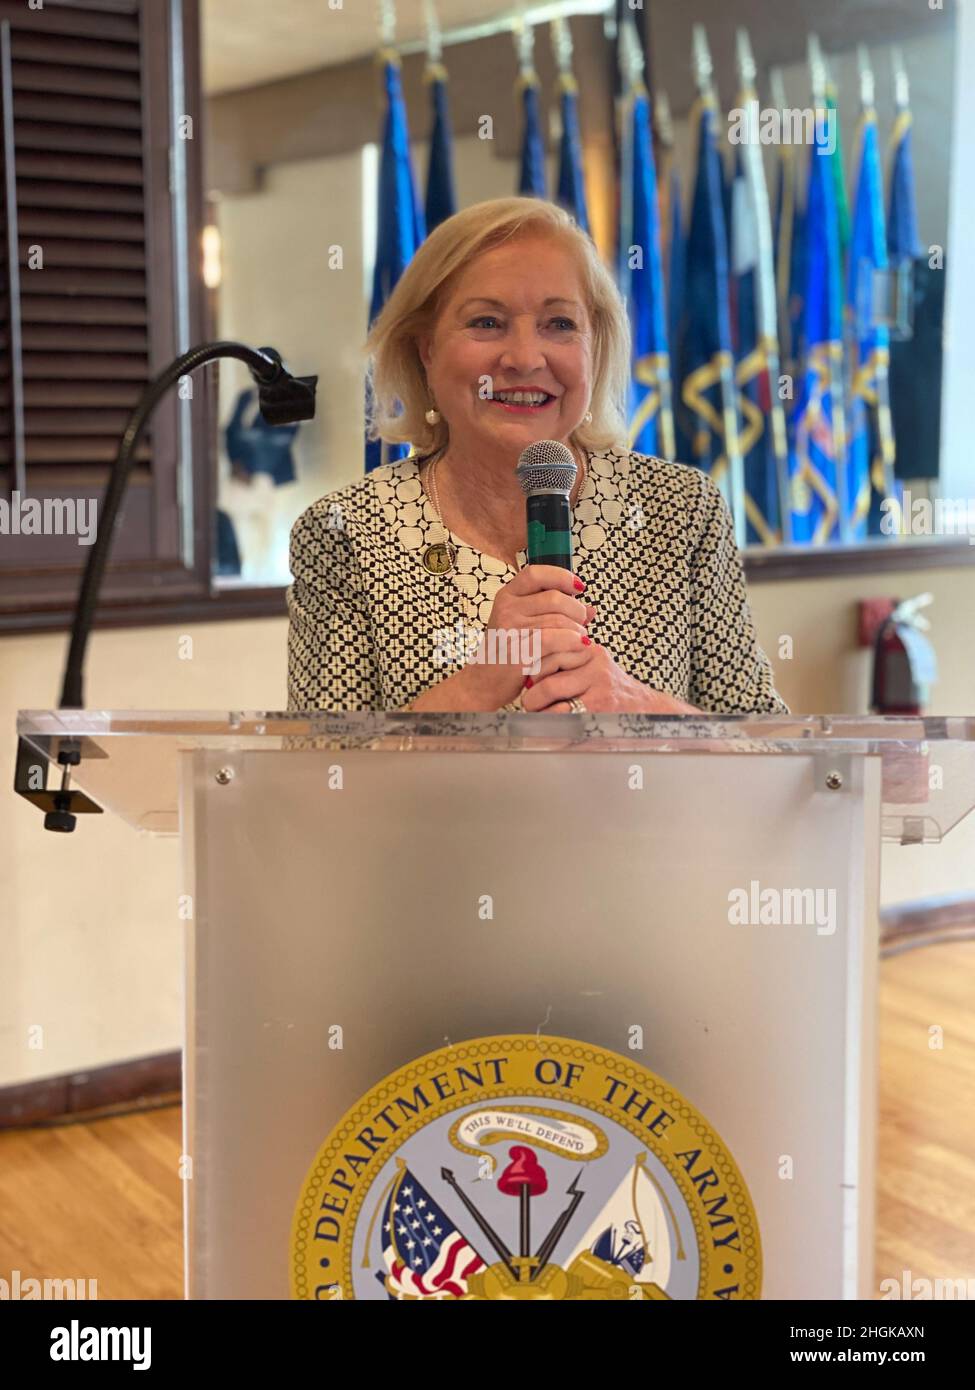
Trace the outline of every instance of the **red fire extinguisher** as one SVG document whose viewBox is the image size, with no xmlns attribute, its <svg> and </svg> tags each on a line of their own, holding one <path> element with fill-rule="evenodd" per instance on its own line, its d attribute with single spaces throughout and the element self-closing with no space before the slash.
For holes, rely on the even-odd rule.
<svg viewBox="0 0 975 1390">
<path fill-rule="evenodd" d="M 878 629 L 874 647 L 872 694 L 872 711 L 882 715 L 920 715 L 929 698 L 930 688 L 937 679 L 936 655 L 930 641 L 922 634 L 930 628 L 930 623 L 920 611 L 934 600 L 929 592 L 914 598 L 900 602 Z"/>
</svg>

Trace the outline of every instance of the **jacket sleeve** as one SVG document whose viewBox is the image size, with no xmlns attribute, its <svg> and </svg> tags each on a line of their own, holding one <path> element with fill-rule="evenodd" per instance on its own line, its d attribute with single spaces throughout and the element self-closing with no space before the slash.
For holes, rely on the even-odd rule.
<svg viewBox="0 0 975 1390">
<path fill-rule="evenodd" d="M 290 534 L 290 565 L 294 581 L 287 591 L 289 615 L 288 648 L 288 710 L 324 709 L 344 712 L 381 709 L 383 704 L 369 611 L 352 545 L 344 526 L 340 504 L 320 501 L 300 515 Z"/>
<path fill-rule="evenodd" d="M 691 562 L 691 625 L 692 637 L 690 701 L 705 711 L 719 713 L 789 713 L 788 707 L 775 690 L 771 664 L 759 644 L 746 593 L 743 568 L 730 512 L 716 484 L 702 471 L 695 470 L 700 483 L 698 535 Z"/>
</svg>

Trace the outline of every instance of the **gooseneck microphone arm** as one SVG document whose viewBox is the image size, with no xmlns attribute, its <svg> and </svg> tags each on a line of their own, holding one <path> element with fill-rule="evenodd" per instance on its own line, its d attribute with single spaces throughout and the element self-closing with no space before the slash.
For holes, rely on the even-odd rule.
<svg viewBox="0 0 975 1390">
<path fill-rule="evenodd" d="M 126 426 L 101 506 L 96 539 L 85 566 L 74 618 L 59 707 L 63 709 L 83 707 L 83 675 L 84 659 L 111 544 L 136 447 L 151 416 L 166 391 L 179 380 L 215 359 L 234 358 L 247 364 L 259 389 L 262 414 L 270 425 L 291 423 L 314 416 L 315 377 L 295 378 L 286 370 L 278 353 L 272 348 L 255 349 L 234 341 L 221 341 L 192 348 L 173 362 L 148 385 Z"/>
<path fill-rule="evenodd" d="M 285 425 L 314 418 L 317 376 L 293 377 L 274 348 L 255 349 L 235 341 L 220 341 L 198 346 L 181 355 L 148 384 L 127 423 L 101 504 L 96 540 L 87 558 L 75 610 L 59 705 L 60 709 L 82 709 L 84 661 L 109 553 L 136 447 L 152 414 L 165 392 L 182 378 L 213 361 L 230 357 L 246 364 L 258 388 L 260 411 L 267 425 Z M 46 766 L 43 770 L 43 785 L 37 786 L 37 755 L 23 737 L 19 740 L 13 789 L 45 811 L 45 829 L 69 833 L 75 829 L 76 811 L 99 812 L 101 808 L 71 784 L 71 769 L 81 762 L 81 739 L 73 737 L 57 739 L 57 760 L 62 768 L 61 788 L 48 788 Z"/>
</svg>

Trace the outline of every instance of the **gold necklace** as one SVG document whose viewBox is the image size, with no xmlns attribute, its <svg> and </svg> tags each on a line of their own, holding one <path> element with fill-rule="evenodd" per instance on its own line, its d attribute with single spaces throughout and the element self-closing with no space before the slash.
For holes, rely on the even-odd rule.
<svg viewBox="0 0 975 1390">
<path fill-rule="evenodd" d="M 450 539 L 450 533 L 447 528 L 441 511 L 436 483 L 436 468 L 442 455 L 438 454 L 428 468 L 428 481 L 431 500 L 444 537 L 443 541 L 434 543 L 427 547 L 423 556 L 423 562 L 428 571 L 439 574 L 450 573 L 455 569 L 456 550 Z M 584 452 L 582 458 L 582 477 L 576 500 L 577 504 L 585 487 L 589 466 Z"/>
<path fill-rule="evenodd" d="M 423 556 L 424 566 L 433 573 L 447 573 L 453 571 L 456 557 L 455 549 L 450 540 L 450 536 L 442 516 L 436 484 L 436 467 L 442 455 L 438 454 L 430 466 L 428 472 L 428 480 L 430 493 L 437 519 L 443 532 L 444 540 L 428 547 Z"/>
</svg>

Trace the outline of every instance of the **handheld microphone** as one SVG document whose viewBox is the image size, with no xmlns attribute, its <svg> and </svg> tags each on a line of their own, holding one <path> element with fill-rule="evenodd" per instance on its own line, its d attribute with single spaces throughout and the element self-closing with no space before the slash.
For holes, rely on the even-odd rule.
<svg viewBox="0 0 975 1390">
<path fill-rule="evenodd" d="M 528 563 L 556 565 L 572 571 L 572 516 L 569 499 L 577 475 L 577 465 L 570 450 L 565 444 L 550 440 L 534 442 L 522 451 L 516 469 L 517 478 L 526 497 L 527 513 L 527 547 Z"/>
</svg>

